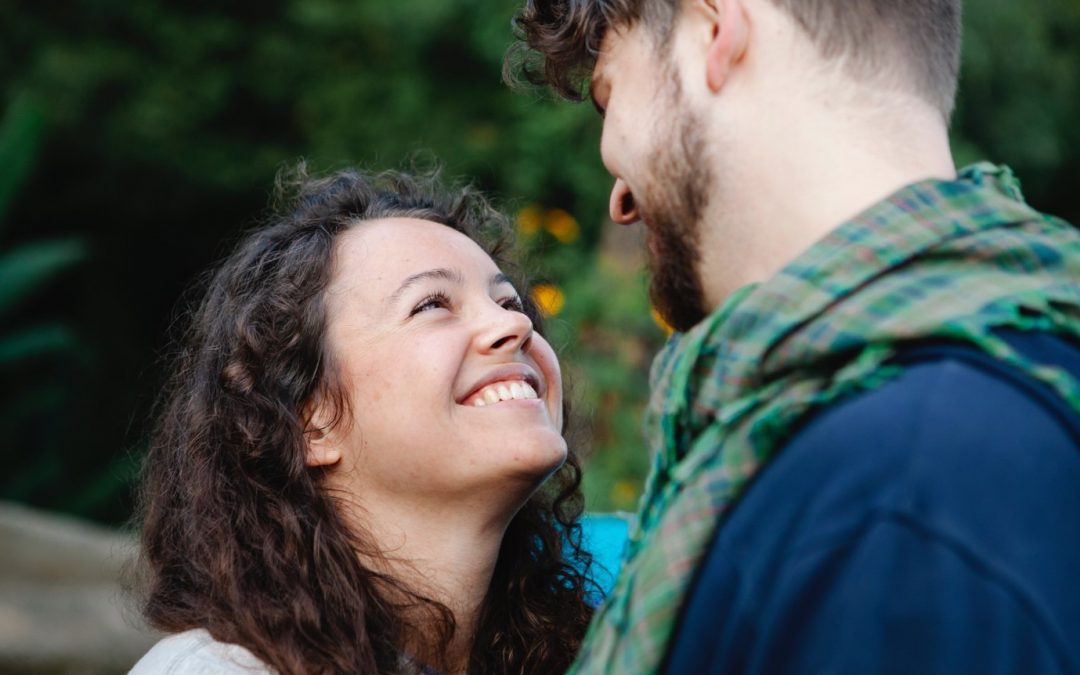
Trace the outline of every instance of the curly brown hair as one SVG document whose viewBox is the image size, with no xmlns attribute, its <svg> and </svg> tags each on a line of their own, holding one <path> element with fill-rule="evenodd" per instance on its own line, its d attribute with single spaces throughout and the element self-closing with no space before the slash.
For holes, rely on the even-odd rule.
<svg viewBox="0 0 1080 675">
<path fill-rule="evenodd" d="M 324 292 L 330 280 L 333 249 L 337 235 L 365 220 L 407 216 L 441 223 L 474 238 L 511 277 L 520 273 L 507 257 L 509 223 L 477 193 L 467 188 L 449 192 L 432 176 L 414 176 L 393 172 L 371 175 L 348 169 L 317 180 L 301 167 L 280 183 L 280 214 L 248 234 L 199 287 L 202 299 L 184 315 L 170 383 L 163 394 L 139 492 L 145 617 L 166 633 L 205 627 L 217 640 L 243 645 L 280 673 L 383 673 L 397 670 L 405 636 L 424 631 L 433 654 L 455 632 L 454 615 L 446 606 L 414 592 L 397 579 L 364 567 L 357 553 L 377 555 L 372 542 L 349 526 L 324 484 L 327 472 L 305 464 L 305 406 L 316 396 L 348 406 L 329 360 Z M 478 622 L 468 668 L 471 673 L 561 673 L 573 659 L 591 615 L 589 557 L 581 545 L 581 468 L 572 447 L 567 462 L 518 512 L 508 527 Z M 541 315 L 525 293 L 524 310 L 541 332 Z M 417 607 L 436 623 L 416 626 Z"/>
<path fill-rule="evenodd" d="M 915 90 L 948 117 L 953 107 L 958 79 L 961 37 L 961 0 L 771 0 L 777 6 L 788 13 L 819 48 L 825 58 L 844 58 L 857 74 L 871 74 L 880 70 L 895 56 L 900 55 Z M 522 81 L 550 87 L 559 95 L 574 101 L 584 100 L 599 48 L 608 29 L 626 28 L 641 21 L 649 29 L 657 47 L 666 45 L 683 0 L 527 0 L 513 20 L 517 42 L 511 46 L 504 64 L 504 80 L 513 85 Z"/>
<path fill-rule="evenodd" d="M 516 41 L 509 49 L 503 64 L 504 81 L 514 86 L 524 83 L 550 87 L 558 95 L 576 102 L 583 101 L 587 94 L 589 81 L 602 41 L 608 29 L 629 26 L 641 19 L 644 3 L 640 0 L 526 0 L 524 7 L 515 15 L 513 22 Z M 654 3 L 655 7 L 675 7 L 673 1 Z M 665 23 L 670 26 L 670 16 Z"/>
</svg>

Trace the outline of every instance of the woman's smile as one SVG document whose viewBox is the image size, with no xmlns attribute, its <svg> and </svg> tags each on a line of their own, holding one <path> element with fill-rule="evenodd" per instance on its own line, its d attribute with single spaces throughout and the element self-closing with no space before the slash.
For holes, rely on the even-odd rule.
<svg viewBox="0 0 1080 675">
<path fill-rule="evenodd" d="M 524 364 L 513 364 L 496 368 L 486 374 L 480 381 L 469 388 L 469 392 L 458 401 L 461 405 L 481 407 L 504 402 L 541 399 L 545 388 L 540 377 L 535 370 Z"/>
<path fill-rule="evenodd" d="M 466 401 L 465 405 L 476 407 L 484 407 L 499 403 L 525 400 L 529 401 L 540 400 L 537 392 L 528 382 L 515 380 L 492 383 L 484 387 Z"/>
</svg>

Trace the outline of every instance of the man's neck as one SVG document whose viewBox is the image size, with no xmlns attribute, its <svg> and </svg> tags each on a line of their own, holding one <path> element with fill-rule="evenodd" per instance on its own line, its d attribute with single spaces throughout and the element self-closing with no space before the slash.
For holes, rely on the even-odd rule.
<svg viewBox="0 0 1080 675">
<path fill-rule="evenodd" d="M 757 147 L 748 144 L 740 148 L 743 159 L 736 167 L 730 164 L 717 171 L 722 199 L 712 199 L 702 233 L 702 279 L 710 307 L 716 307 L 737 287 L 770 278 L 837 226 L 906 185 L 930 178 L 954 178 L 956 172 L 949 148 L 947 132 L 935 110 L 899 99 L 892 106 L 887 100 L 860 107 L 849 106 L 843 114 L 837 112 L 836 103 L 825 101 L 802 108 L 796 118 L 785 119 L 782 107 L 770 115 L 758 116 L 756 138 L 768 139 Z"/>
</svg>

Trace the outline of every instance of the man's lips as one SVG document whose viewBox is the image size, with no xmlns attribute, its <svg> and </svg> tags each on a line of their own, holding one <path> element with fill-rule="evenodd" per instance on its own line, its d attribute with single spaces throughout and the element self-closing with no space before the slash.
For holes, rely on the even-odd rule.
<svg viewBox="0 0 1080 675">
<path fill-rule="evenodd" d="M 483 377 L 472 385 L 464 396 L 458 397 L 457 403 L 463 405 L 482 390 L 491 385 L 503 382 L 507 383 L 520 382 L 527 383 L 537 394 L 538 398 L 542 398 L 545 393 L 542 386 L 542 380 L 532 368 L 524 364 L 509 364 L 497 367 L 485 373 Z"/>
</svg>

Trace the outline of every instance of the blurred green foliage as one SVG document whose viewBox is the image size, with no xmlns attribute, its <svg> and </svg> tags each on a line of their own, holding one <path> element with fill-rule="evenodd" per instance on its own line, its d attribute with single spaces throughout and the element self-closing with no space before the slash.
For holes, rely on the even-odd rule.
<svg viewBox="0 0 1080 675">
<path fill-rule="evenodd" d="M 586 476 L 590 509 L 632 509 L 648 460 L 639 433 L 650 359 L 665 337 L 649 312 L 641 264 L 605 219 L 609 180 L 598 159 L 599 121 L 590 107 L 555 103 L 539 93 L 513 93 L 500 83 L 501 65 L 517 3 L 468 0 L 274 0 L 222 4 L 200 0 L 80 0 L 28 3 L 0 0 L 0 110 L 33 104 L 49 134 L 37 152 L 6 148 L 0 166 L 0 208 L 10 200 L 4 251 L 31 245 L 3 263 L 25 267 L 0 292 L 38 288 L 16 314 L 2 316 L 4 339 L 19 326 L 61 326 L 68 347 L 39 352 L 33 361 L 47 370 L 13 368 L 0 430 L 8 470 L 0 482 L 0 495 L 117 522 L 128 512 L 126 487 L 162 373 L 158 362 L 173 303 L 197 271 L 209 265 L 264 208 L 275 171 L 300 156 L 325 169 L 353 163 L 372 168 L 400 167 L 406 158 L 429 151 L 445 163 L 448 176 L 468 176 L 517 215 L 538 288 L 554 312 L 552 328 L 592 453 Z M 1034 205 L 1080 223 L 1080 203 L 1073 186 L 1080 167 L 1080 4 L 1073 0 L 1034 0 L 1028 3 L 969 3 L 961 101 L 955 119 L 954 142 L 961 162 L 985 157 L 1014 165 Z M 24 129 L 4 142 L 31 147 L 39 132 Z M 67 241 L 69 249 L 37 250 L 28 241 Z M 55 275 L 86 249 L 94 254 L 59 278 Z M 15 194 L 11 171 L 29 179 Z M 47 403 L 34 403 L 38 386 L 50 392 Z M 32 284 L 35 264 L 48 285 Z"/>
<path fill-rule="evenodd" d="M 68 325 L 58 320 L 25 320 L 24 307 L 69 267 L 83 258 L 86 253 L 81 239 L 69 237 L 34 240 L 0 248 L 0 371 L 7 381 L 19 382 L 16 387 L 7 387 L 0 395 L 0 440 L 0 459 L 5 467 L 0 482 L 0 494 L 10 498 L 27 497 L 45 483 L 55 480 L 63 467 L 53 447 L 46 446 L 45 454 L 28 453 L 20 438 L 39 438 L 50 433 L 51 421 L 65 414 L 69 400 L 56 375 L 56 367 L 77 369 L 80 354 L 78 342 Z M 40 109 L 25 97 L 17 97 L 0 120 L 0 227 L 12 199 L 32 169 L 43 132 L 43 119 Z"/>
</svg>

